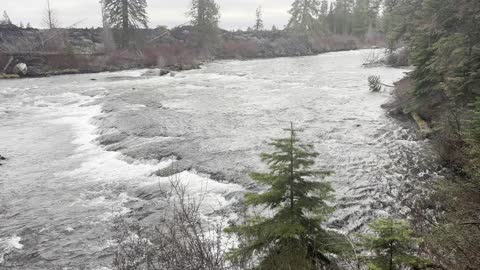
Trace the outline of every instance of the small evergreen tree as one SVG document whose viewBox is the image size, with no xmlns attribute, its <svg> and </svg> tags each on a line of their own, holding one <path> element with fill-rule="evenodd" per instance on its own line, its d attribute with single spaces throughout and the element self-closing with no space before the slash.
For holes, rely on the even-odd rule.
<svg viewBox="0 0 480 270">
<path fill-rule="evenodd" d="M 370 91 L 375 92 L 381 92 L 382 88 L 382 84 L 381 83 L 380 78 L 381 77 L 372 75 L 368 77 L 368 82 L 370 90 Z"/>
<path fill-rule="evenodd" d="M 249 193 L 245 195 L 245 205 L 250 206 L 263 206 L 275 213 L 271 217 L 259 216 L 248 219 L 244 225 L 233 226 L 227 229 L 227 232 L 235 233 L 239 236 L 241 243 L 238 248 L 231 250 L 230 259 L 234 261 L 243 261 L 246 259 L 260 258 L 258 269 L 286 269 L 311 270 L 330 263 L 327 253 L 336 253 L 337 246 L 331 243 L 342 242 L 339 237 L 322 228 L 321 224 L 332 210 L 326 202 L 332 199 L 332 189 L 329 183 L 321 181 L 330 172 L 313 170 L 314 160 L 319 154 L 314 151 L 312 145 L 302 144 L 298 138 L 292 124 L 287 138 L 273 140 L 270 144 L 275 150 L 271 153 L 265 153 L 261 155 L 262 161 L 268 164 L 270 169 L 269 173 L 254 173 L 250 176 L 258 183 L 268 187 L 264 193 Z"/>
<path fill-rule="evenodd" d="M 254 28 L 256 32 L 263 30 L 264 26 L 262 16 L 262 10 L 261 6 L 259 6 L 256 11 L 256 20 Z"/>
<path fill-rule="evenodd" d="M 320 8 L 320 4 L 319 0 L 295 0 L 289 12 L 291 14 L 291 18 L 287 26 L 288 28 L 293 29 L 299 30 L 304 32 L 308 32 L 317 31 L 319 27 L 319 22 L 318 20 L 321 13 Z"/>
<path fill-rule="evenodd" d="M 106 16 L 105 20 L 107 20 L 110 26 L 114 28 L 122 30 L 121 37 L 121 45 L 123 48 L 127 47 L 130 40 L 132 38 L 133 30 L 141 26 L 148 27 L 148 22 L 149 22 L 146 10 L 147 6 L 146 0 L 103 0 L 103 11 Z"/>
<path fill-rule="evenodd" d="M 199 46 L 206 47 L 214 46 L 218 41 L 218 24 L 220 16 L 219 11 L 219 7 L 214 0 L 192 0 L 192 6 L 190 10 L 189 14 L 191 18 L 191 22 L 195 29 L 196 33 L 196 40 Z"/>
<path fill-rule="evenodd" d="M 409 225 L 406 221 L 389 218 L 385 218 L 376 220 L 369 225 L 373 232 L 372 234 L 362 236 L 362 244 L 365 249 L 373 253 L 373 257 L 367 257 L 368 264 L 368 268 L 372 270 L 394 270 L 405 269 L 405 267 L 420 267 L 426 263 L 415 255 L 415 250 L 418 240 L 413 237 L 413 233 Z"/>
</svg>

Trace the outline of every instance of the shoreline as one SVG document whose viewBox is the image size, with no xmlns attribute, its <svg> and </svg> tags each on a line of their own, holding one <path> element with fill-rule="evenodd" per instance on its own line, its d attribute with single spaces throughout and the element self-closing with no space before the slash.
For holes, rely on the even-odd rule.
<svg viewBox="0 0 480 270">
<path fill-rule="evenodd" d="M 196 63 L 194 62 L 187 64 L 178 64 L 161 67 L 153 65 L 140 65 L 140 64 L 123 67 L 119 66 L 108 66 L 103 68 L 81 69 L 70 68 L 57 70 L 58 69 L 51 69 L 45 72 L 34 74 L 29 74 L 22 76 L 17 74 L 5 73 L 0 73 L 0 80 L 24 79 L 33 78 L 42 78 L 54 76 L 78 74 L 95 74 L 105 72 L 114 72 L 131 70 L 142 69 L 160 69 L 161 72 L 167 72 L 158 76 L 163 76 L 173 72 L 187 71 L 189 70 L 200 69 L 205 64 L 217 61 L 240 61 L 263 60 L 282 58 L 292 58 L 314 56 L 330 53 L 338 52 L 351 51 L 374 49 L 385 49 L 381 47 L 376 48 L 360 47 L 361 48 L 347 49 L 337 49 L 325 51 L 306 54 L 285 55 L 271 56 L 243 57 L 217 57 L 207 60 L 202 60 Z"/>
</svg>

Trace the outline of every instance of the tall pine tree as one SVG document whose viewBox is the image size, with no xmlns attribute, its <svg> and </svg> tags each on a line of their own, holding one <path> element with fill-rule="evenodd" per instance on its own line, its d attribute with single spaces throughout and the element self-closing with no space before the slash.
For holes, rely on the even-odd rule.
<svg viewBox="0 0 480 270">
<path fill-rule="evenodd" d="M 306 32 L 318 31 L 319 27 L 319 18 L 321 13 L 319 0 L 295 0 L 289 12 L 291 16 L 290 20 L 287 26 L 288 28 L 301 31 Z"/>
<path fill-rule="evenodd" d="M 247 258 L 260 258 L 258 269 L 295 269 L 304 270 L 317 269 L 321 266 L 331 264 L 327 254 L 336 253 L 336 245 L 331 243 L 342 242 L 337 236 L 321 227 L 321 223 L 327 218 L 332 209 L 326 203 L 332 199 L 330 184 L 321 180 L 330 172 L 311 169 L 318 154 L 313 150 L 313 146 L 301 143 L 292 124 L 287 138 L 273 140 L 270 144 L 274 149 L 272 153 L 265 153 L 261 155 L 262 161 L 269 165 L 270 171 L 266 173 L 254 173 L 250 176 L 258 183 L 267 187 L 266 191 L 262 193 L 250 193 L 245 195 L 245 206 L 255 207 L 262 206 L 274 213 L 268 216 L 258 216 L 248 219 L 244 225 L 232 226 L 227 231 L 238 235 L 241 242 L 238 248 L 232 250 L 229 257 L 234 261 L 241 261 Z"/>
<path fill-rule="evenodd" d="M 133 30 L 142 26 L 147 28 L 149 22 L 146 10 L 147 6 L 146 0 L 103 0 L 104 7 L 104 11 L 106 15 L 106 19 L 112 28 L 121 29 L 121 46 L 124 48 L 128 47 L 128 45 L 133 35 Z"/>
<path fill-rule="evenodd" d="M 191 22 L 195 29 L 196 35 L 196 41 L 199 46 L 206 48 L 215 46 L 218 41 L 218 31 L 219 33 L 218 24 L 220 16 L 218 4 L 213 0 L 192 0 L 192 5 L 189 14 L 191 18 Z"/>
<path fill-rule="evenodd" d="M 256 22 L 255 20 L 254 30 L 258 32 L 259 31 L 263 30 L 264 26 L 262 16 L 262 10 L 261 6 L 259 6 L 256 11 Z"/>
</svg>

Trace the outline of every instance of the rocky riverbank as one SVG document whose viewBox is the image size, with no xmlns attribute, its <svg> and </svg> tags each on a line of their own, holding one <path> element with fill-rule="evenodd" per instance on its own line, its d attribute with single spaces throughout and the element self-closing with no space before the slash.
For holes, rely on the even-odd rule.
<svg viewBox="0 0 480 270">
<path fill-rule="evenodd" d="M 221 30 L 218 45 L 213 49 L 200 49 L 192 43 L 193 29 L 187 25 L 170 30 L 163 28 L 137 30 L 135 37 L 135 49 L 125 50 L 116 49 L 114 37 L 117 33 L 104 30 L 100 28 L 93 29 L 60 29 L 50 30 L 28 29 L 14 27 L 6 28 L 0 28 L 0 73 L 4 74 L 0 78 L 16 78 L 12 74 L 29 77 L 122 70 L 138 68 L 159 68 L 174 71 L 198 68 L 201 63 L 215 59 L 246 59 L 284 57 L 312 55 L 327 52 L 349 50 L 369 47 L 376 44 L 370 44 L 354 36 L 325 35 L 312 37 L 284 30 L 252 32 L 244 31 L 229 31 Z M 22 62 L 29 68 L 24 72 L 19 72 L 16 67 Z"/>
</svg>

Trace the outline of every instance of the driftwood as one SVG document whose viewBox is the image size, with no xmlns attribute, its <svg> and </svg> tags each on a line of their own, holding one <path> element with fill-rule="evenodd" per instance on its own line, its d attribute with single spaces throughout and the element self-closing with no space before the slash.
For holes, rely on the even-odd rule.
<svg viewBox="0 0 480 270">
<path fill-rule="evenodd" d="M 421 134 L 425 137 L 429 137 L 432 132 L 433 132 L 429 125 L 425 120 L 421 118 L 419 114 L 415 112 L 411 113 L 412 117 L 415 121 L 419 129 Z"/>
<path fill-rule="evenodd" d="M 394 86 L 381 83 L 380 81 L 379 83 L 380 85 L 391 88 L 394 88 Z"/>
<path fill-rule="evenodd" d="M 9 60 L 6 65 L 3 69 L 2 73 L 6 73 L 7 70 L 11 63 L 13 62 L 14 58 L 12 55 L 9 59 Z"/>
</svg>

